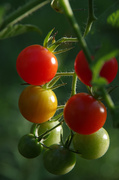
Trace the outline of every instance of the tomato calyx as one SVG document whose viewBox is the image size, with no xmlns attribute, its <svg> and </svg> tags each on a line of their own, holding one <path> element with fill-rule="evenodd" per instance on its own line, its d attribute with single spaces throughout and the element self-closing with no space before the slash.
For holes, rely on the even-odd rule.
<svg viewBox="0 0 119 180">
<path fill-rule="evenodd" d="M 87 86 L 88 91 L 90 95 L 94 97 L 96 100 L 100 100 L 100 101 L 104 100 L 103 94 L 103 90 L 102 92 L 101 87 L 92 86 L 92 87 Z M 108 94 L 112 93 L 117 87 L 118 89 L 118 86 L 109 86 L 111 87 L 107 87 L 106 90 Z"/>
<path fill-rule="evenodd" d="M 58 54 L 66 52 L 72 49 L 74 47 L 64 48 L 63 46 L 63 49 L 56 50 L 59 46 L 65 43 L 69 43 L 78 42 L 77 38 L 62 37 L 62 38 L 56 41 L 55 37 L 57 33 L 57 32 L 52 35 L 52 34 L 54 30 L 54 27 L 46 36 L 43 43 L 43 46 L 47 49 L 54 54 Z"/>
</svg>

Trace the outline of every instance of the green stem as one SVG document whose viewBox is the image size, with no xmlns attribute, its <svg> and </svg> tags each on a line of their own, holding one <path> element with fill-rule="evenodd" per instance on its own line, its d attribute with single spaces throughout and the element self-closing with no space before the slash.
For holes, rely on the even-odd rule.
<svg viewBox="0 0 119 180">
<path fill-rule="evenodd" d="M 64 106 L 66 105 L 60 105 L 57 107 L 57 111 L 59 109 L 64 109 Z"/>
<path fill-rule="evenodd" d="M 20 21 L 29 15 L 43 6 L 50 2 L 50 0 L 33 0 L 35 1 L 30 1 L 30 2 L 26 4 L 22 7 L 18 9 L 11 14 L 5 18 L 1 26 L 1 30 L 2 29 L 9 25 L 13 25 L 18 22 Z"/>
<path fill-rule="evenodd" d="M 81 31 L 80 27 L 79 27 L 77 22 L 75 18 L 72 10 L 68 0 L 60 0 L 59 2 L 63 9 L 66 16 L 69 20 L 70 24 L 71 24 L 74 31 L 78 39 L 80 45 L 83 50 L 84 53 L 86 57 L 89 64 L 93 63 L 92 62 L 92 61 L 89 50 L 87 46 L 86 42 L 83 37 Z"/>
<path fill-rule="evenodd" d="M 74 74 L 74 72 L 59 72 L 54 76 L 73 76 Z"/>
<path fill-rule="evenodd" d="M 112 114 L 115 108 L 115 106 L 111 98 L 111 97 L 107 92 L 105 88 L 102 88 L 101 90 L 103 94 L 103 97 L 107 105 L 111 112 Z"/>
<path fill-rule="evenodd" d="M 88 18 L 86 28 L 84 33 L 84 37 L 87 35 L 91 28 L 94 21 L 97 19 L 94 14 L 94 4 L 93 6 L 94 0 L 88 0 Z"/>
<path fill-rule="evenodd" d="M 75 95 L 76 93 L 76 87 L 77 81 L 77 77 L 76 73 L 74 73 L 72 83 L 72 87 L 71 96 Z"/>
<path fill-rule="evenodd" d="M 64 119 L 60 121 L 57 125 L 50 129 L 46 131 L 38 137 L 38 141 L 41 141 L 42 138 L 44 138 L 42 137 L 46 135 L 59 126 L 64 122 Z"/>
</svg>

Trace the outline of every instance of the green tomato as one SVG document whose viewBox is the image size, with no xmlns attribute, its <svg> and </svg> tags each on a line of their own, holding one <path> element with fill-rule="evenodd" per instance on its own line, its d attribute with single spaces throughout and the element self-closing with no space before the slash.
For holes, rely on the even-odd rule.
<svg viewBox="0 0 119 180">
<path fill-rule="evenodd" d="M 50 148 L 45 151 L 43 155 L 43 160 L 44 166 L 48 172 L 49 172 L 56 175 L 62 175 L 67 173 L 71 171 L 74 167 L 76 162 L 76 158 L 75 153 L 72 152 L 67 149 L 61 145 L 55 144 L 51 146 L 50 147 Z"/>
<path fill-rule="evenodd" d="M 46 137 L 40 141 L 47 146 L 51 146 L 53 144 L 59 144 L 60 142 L 60 138 L 62 133 L 63 135 L 63 129 L 61 125 L 60 125 L 48 133 Z M 47 131 L 51 129 L 59 123 L 58 121 L 47 121 L 47 122 L 39 124 L 36 132 L 35 133 L 36 136 L 40 136 L 41 135 Z M 34 123 L 31 129 L 31 133 L 34 125 L 35 127 Z"/>
<path fill-rule="evenodd" d="M 20 140 L 18 144 L 18 149 L 20 154 L 26 158 L 34 158 L 38 156 L 39 156 L 42 151 L 42 147 L 40 143 L 39 141 L 38 143 L 38 139 L 32 134 L 27 134 L 23 136 Z"/>
<path fill-rule="evenodd" d="M 84 135 L 76 133 L 74 135 L 73 140 L 73 144 L 75 151 L 77 151 L 81 154 L 79 154 L 82 158 L 89 159 L 97 159 L 101 157 L 107 152 L 110 142 L 109 136 L 107 132 L 104 128 L 99 129 L 97 132 L 96 132 L 92 134 L 88 135 Z"/>
</svg>

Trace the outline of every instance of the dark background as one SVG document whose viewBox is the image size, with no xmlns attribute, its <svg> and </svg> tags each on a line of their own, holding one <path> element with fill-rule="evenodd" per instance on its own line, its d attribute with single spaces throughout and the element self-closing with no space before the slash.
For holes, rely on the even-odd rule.
<svg viewBox="0 0 119 180">
<path fill-rule="evenodd" d="M 19 111 L 18 106 L 18 98 L 24 87 L 24 86 L 19 85 L 23 82 L 16 72 L 16 59 L 18 55 L 22 49 L 29 45 L 36 44 L 42 44 L 44 39 L 46 35 L 51 29 L 55 27 L 55 31 L 59 31 L 55 39 L 58 39 L 64 36 L 74 37 L 72 30 L 66 18 L 61 14 L 55 12 L 48 4 L 22 21 L 21 23 L 32 24 L 37 25 L 41 29 L 42 33 L 41 35 L 35 32 L 31 32 L 11 38 L 0 40 L 0 180 L 51 180 L 49 179 L 60 180 L 58 179 L 66 180 L 64 179 L 72 180 L 73 177 L 76 180 L 82 179 L 80 180 L 115 180 L 119 179 L 119 130 L 112 127 L 112 123 L 111 118 L 109 112 L 106 123 L 104 126 L 108 132 L 110 136 L 110 147 L 106 155 L 101 158 L 97 160 L 84 160 L 77 156 L 77 162 L 75 168 L 69 173 L 63 176 L 56 176 L 49 173 L 44 169 L 42 161 L 42 155 L 35 159 L 29 160 L 22 157 L 18 152 L 17 147 L 18 141 L 20 137 L 29 132 L 31 124 L 22 117 Z M 73 65 L 75 58 L 77 54 L 80 49 L 77 44 L 73 44 L 74 49 L 66 53 L 57 56 L 59 64 L 58 72 L 65 71 L 73 71 Z M 81 26 L 82 34 L 85 27 L 87 15 L 87 0 L 82 1 L 80 0 L 70 0 L 73 10 L 78 22 Z M 70 96 L 71 84 L 71 77 L 63 78 L 59 81 L 63 82 L 67 82 L 67 86 L 54 90 L 58 98 L 59 105 L 64 104 Z M 98 1 L 95 1 L 95 13 L 98 18 L 101 14 L 113 4 L 113 0 L 102 0 Z M 8 14 L 13 11 L 20 6 L 24 5 L 27 1 L 23 0 L 19 1 L 15 0 L 6 0 L 8 1 L 1 0 L 0 5 L 7 5 L 8 9 Z M 87 91 L 85 87 L 82 83 L 78 81 L 77 92 Z M 112 94 L 112 98 L 116 103 L 118 100 L 118 87 Z M 112 85 L 118 85 L 119 74 L 116 78 L 112 83 Z"/>
</svg>

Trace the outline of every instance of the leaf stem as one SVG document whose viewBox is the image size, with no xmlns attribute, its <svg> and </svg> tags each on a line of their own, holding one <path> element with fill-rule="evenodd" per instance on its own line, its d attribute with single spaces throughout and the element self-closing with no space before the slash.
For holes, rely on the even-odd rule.
<svg viewBox="0 0 119 180">
<path fill-rule="evenodd" d="M 81 30 L 74 16 L 73 12 L 69 3 L 69 0 L 60 0 L 59 2 L 62 7 L 62 10 L 63 8 L 65 14 L 69 21 L 78 39 L 80 45 L 83 50 L 84 53 L 89 64 L 93 63 L 92 62 L 91 56 L 85 40 L 84 39 L 82 35 Z"/>
<path fill-rule="evenodd" d="M 9 25 L 13 25 L 20 21 L 29 15 L 43 6 L 50 2 L 50 0 L 33 0 L 35 1 L 31 1 L 23 6 L 24 7 L 21 7 L 6 17 L 1 25 L 0 29 L 4 29 L 5 27 Z"/>
</svg>

